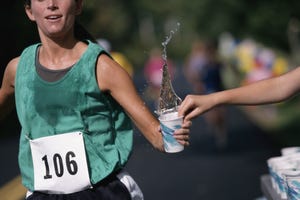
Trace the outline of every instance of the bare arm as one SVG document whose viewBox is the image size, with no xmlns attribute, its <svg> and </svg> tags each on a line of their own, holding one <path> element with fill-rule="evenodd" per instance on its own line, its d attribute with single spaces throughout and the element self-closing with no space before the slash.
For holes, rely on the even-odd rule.
<svg viewBox="0 0 300 200">
<path fill-rule="evenodd" d="M 15 105 L 14 94 L 14 84 L 15 76 L 18 60 L 18 58 L 17 58 L 10 61 L 5 70 L 4 75 L 2 80 L 2 84 L 0 90 L 0 119 L 3 119 L 7 114 L 11 112 Z"/>
<path fill-rule="evenodd" d="M 142 100 L 136 91 L 135 87 L 130 77 L 126 71 L 120 66 L 106 55 L 101 55 L 98 61 L 97 70 L 98 84 L 102 91 L 106 91 L 110 93 L 126 111 L 133 121 L 137 127 L 142 133 L 145 137 L 153 146 L 163 152 L 163 142 L 161 133 L 159 129 L 159 122 L 153 115 Z M 188 129 L 180 129 L 182 137 L 176 137 L 177 139 L 188 140 Z M 187 142 L 180 142 L 187 145 Z"/>
<path fill-rule="evenodd" d="M 291 97 L 297 93 L 300 89 L 300 67 L 299 67 L 287 73 L 277 77 L 264 80 L 242 87 L 230 90 L 216 96 L 219 100 L 217 100 L 217 104 L 228 104 L 251 105 L 257 105 L 275 103 L 283 101 Z"/>
<path fill-rule="evenodd" d="M 300 89 L 300 67 L 299 67 L 283 75 L 277 77 L 264 80 L 245 86 L 220 92 L 215 93 L 208 95 L 188 95 L 182 104 L 179 113 L 186 115 L 188 119 L 193 118 L 207 111 L 216 106 L 223 104 L 248 105 L 258 105 L 274 103 L 280 102 L 285 100 L 291 97 L 297 93 Z"/>
</svg>

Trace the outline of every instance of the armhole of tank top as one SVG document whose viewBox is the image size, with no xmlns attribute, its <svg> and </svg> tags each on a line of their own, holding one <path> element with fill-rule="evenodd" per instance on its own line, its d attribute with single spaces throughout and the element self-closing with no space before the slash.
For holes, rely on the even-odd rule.
<svg viewBox="0 0 300 200">
<path fill-rule="evenodd" d="M 111 55 L 101 47 L 101 49 L 98 54 L 96 58 L 94 69 L 94 74 L 96 83 L 100 92 L 102 93 L 103 92 L 100 86 L 99 86 L 97 73 L 98 61 L 100 57 L 100 56 L 104 54 L 108 56 L 112 59 L 113 59 Z"/>
</svg>

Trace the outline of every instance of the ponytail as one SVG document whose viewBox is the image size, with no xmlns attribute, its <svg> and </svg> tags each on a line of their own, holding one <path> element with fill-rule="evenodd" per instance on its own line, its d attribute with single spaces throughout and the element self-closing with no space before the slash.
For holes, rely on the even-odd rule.
<svg viewBox="0 0 300 200">
<path fill-rule="evenodd" d="M 24 6 L 31 6 L 31 0 L 25 0 L 24 2 Z"/>
<path fill-rule="evenodd" d="M 93 42 L 93 43 L 97 43 L 96 39 L 79 23 L 76 20 L 75 22 L 74 29 L 74 33 L 75 37 L 79 40 L 89 40 Z"/>
</svg>

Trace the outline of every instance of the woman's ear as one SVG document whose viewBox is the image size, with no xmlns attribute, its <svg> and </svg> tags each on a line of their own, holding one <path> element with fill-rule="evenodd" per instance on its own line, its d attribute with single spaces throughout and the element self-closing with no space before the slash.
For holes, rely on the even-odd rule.
<svg viewBox="0 0 300 200">
<path fill-rule="evenodd" d="M 29 5 L 25 5 L 25 11 L 28 17 L 31 21 L 35 21 L 34 15 L 32 13 L 31 7 Z"/>
</svg>

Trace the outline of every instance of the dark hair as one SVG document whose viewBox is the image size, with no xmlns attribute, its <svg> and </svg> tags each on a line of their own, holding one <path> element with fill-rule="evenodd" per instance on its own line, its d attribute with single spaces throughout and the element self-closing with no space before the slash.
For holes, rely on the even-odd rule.
<svg viewBox="0 0 300 200">
<path fill-rule="evenodd" d="M 89 40 L 93 42 L 93 43 L 97 43 L 96 39 L 79 23 L 77 22 L 79 21 L 75 21 L 74 29 L 74 33 L 75 37 L 79 40 Z"/>
<path fill-rule="evenodd" d="M 25 0 L 24 3 L 25 6 L 31 6 L 31 0 Z"/>
</svg>

